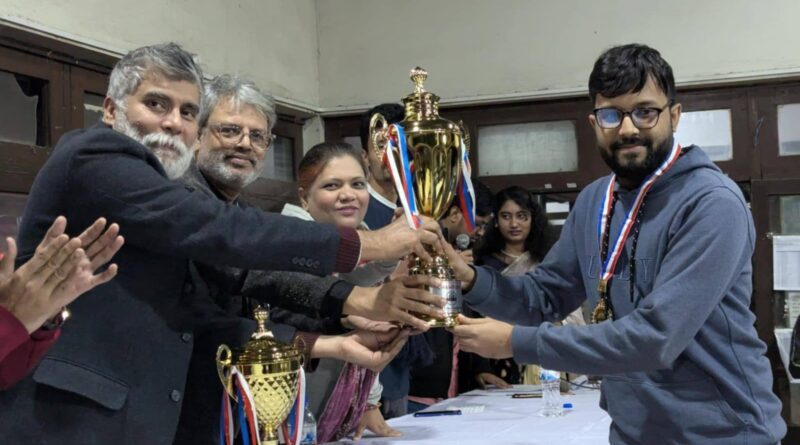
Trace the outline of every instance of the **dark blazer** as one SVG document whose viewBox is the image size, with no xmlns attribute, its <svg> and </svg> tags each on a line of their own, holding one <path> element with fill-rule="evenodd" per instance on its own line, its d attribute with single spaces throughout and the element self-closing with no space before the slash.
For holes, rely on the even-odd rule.
<svg viewBox="0 0 800 445">
<path fill-rule="evenodd" d="M 347 294 L 331 293 L 340 279 L 333 276 L 321 277 L 299 272 L 245 270 L 229 266 L 193 262 L 202 280 L 196 286 L 192 303 L 194 320 L 194 344 L 185 386 L 185 397 L 173 445 L 213 445 L 219 443 L 220 399 L 223 389 L 216 370 L 215 351 L 223 343 L 234 349 L 245 343 L 255 329 L 255 322 L 252 318 L 252 299 L 271 303 L 269 328 L 279 342 L 292 343 L 297 329 L 310 332 L 323 332 L 310 322 L 305 325 L 280 321 L 280 314 L 293 320 L 304 316 L 276 308 L 276 304 L 302 305 L 304 312 L 322 316 L 324 302 L 331 299 L 346 299 Z M 193 162 L 180 181 L 196 193 L 202 193 L 214 199 L 225 200 L 206 179 Z M 230 204 L 245 208 L 251 207 L 239 199 Z M 342 313 L 334 311 L 328 315 L 337 321 Z M 325 304 L 326 310 L 336 309 L 336 304 Z M 246 299 L 242 296 L 245 291 L 253 298 Z"/>
<path fill-rule="evenodd" d="M 64 325 L 61 336 L 31 377 L 0 395 L 0 436 L 17 444 L 171 444 L 181 409 L 185 380 L 193 343 L 191 301 L 199 276 L 188 260 L 253 269 L 281 269 L 328 275 L 338 269 L 351 270 L 354 266 L 352 238 L 334 228 L 225 204 L 167 179 L 159 162 L 144 146 L 100 124 L 88 130 L 71 131 L 61 139 L 34 182 L 21 225 L 20 242 L 22 262 L 31 255 L 56 215 L 66 215 L 69 234 L 75 235 L 101 215 L 119 224 L 127 242 L 114 259 L 120 269 L 117 278 L 80 297 L 72 306 L 73 317 Z"/>
</svg>

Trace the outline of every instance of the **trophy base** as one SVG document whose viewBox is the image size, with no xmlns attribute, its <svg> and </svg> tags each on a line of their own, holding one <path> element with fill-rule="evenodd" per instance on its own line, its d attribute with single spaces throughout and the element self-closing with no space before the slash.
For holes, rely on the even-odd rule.
<svg viewBox="0 0 800 445">
<path fill-rule="evenodd" d="M 458 316 L 461 312 L 461 308 L 463 303 L 461 292 L 461 282 L 457 280 L 448 279 L 450 280 L 442 280 L 442 285 L 439 287 L 434 287 L 426 286 L 425 289 L 429 292 L 440 297 L 445 303 L 442 309 L 445 315 L 442 319 L 431 317 L 422 317 L 428 324 L 431 328 L 449 328 L 458 325 Z"/>
</svg>

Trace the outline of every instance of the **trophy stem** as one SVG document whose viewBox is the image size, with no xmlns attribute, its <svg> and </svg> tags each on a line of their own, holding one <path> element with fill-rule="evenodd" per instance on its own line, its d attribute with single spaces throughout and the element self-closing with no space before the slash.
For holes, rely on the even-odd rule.
<svg viewBox="0 0 800 445">
<path fill-rule="evenodd" d="M 265 425 L 262 429 L 261 437 L 261 441 L 259 445 L 279 445 L 279 441 L 278 439 L 277 432 L 273 430 L 266 426 Z"/>
</svg>

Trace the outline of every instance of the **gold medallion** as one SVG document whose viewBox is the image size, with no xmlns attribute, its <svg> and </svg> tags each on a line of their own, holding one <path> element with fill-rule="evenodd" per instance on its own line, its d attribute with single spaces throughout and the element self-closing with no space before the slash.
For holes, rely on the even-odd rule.
<svg viewBox="0 0 800 445">
<path fill-rule="evenodd" d="M 593 323 L 600 323 L 609 319 L 613 319 L 613 311 L 607 306 L 605 298 L 601 297 L 598 301 L 593 311 L 591 321 Z"/>
</svg>

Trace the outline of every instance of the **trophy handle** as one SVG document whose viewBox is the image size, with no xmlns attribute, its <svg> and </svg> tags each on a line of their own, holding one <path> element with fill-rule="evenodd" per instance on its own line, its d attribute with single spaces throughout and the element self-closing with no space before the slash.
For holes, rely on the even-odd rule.
<svg viewBox="0 0 800 445">
<path fill-rule="evenodd" d="M 471 137 L 466 127 L 463 122 L 463 120 L 458 120 L 457 124 L 462 134 L 462 138 L 468 154 L 470 150 Z"/>
<path fill-rule="evenodd" d="M 216 361 L 218 374 L 221 382 L 226 391 L 232 398 L 237 399 L 233 391 L 231 376 L 232 366 L 232 352 L 228 346 L 224 344 L 219 346 L 216 355 Z"/>
<path fill-rule="evenodd" d="M 382 159 L 388 143 L 389 135 L 388 131 L 389 125 L 384 116 L 379 113 L 375 113 L 370 120 L 369 132 L 372 143 L 377 155 L 378 159 Z M 369 147 L 364 147 L 365 151 L 369 151 Z"/>
</svg>

